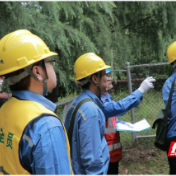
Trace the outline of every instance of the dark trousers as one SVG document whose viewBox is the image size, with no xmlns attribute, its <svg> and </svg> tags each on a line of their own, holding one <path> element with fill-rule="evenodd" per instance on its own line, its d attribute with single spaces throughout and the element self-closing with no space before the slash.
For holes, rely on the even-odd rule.
<svg viewBox="0 0 176 176">
<path fill-rule="evenodd" d="M 168 157 L 168 159 L 170 170 L 169 174 L 171 175 L 175 175 L 176 173 L 176 157 Z M 175 137 L 169 138 L 168 137 L 166 141 L 167 147 L 167 155 L 170 147 L 170 143 L 173 141 L 176 141 L 176 135 Z"/>
<path fill-rule="evenodd" d="M 111 162 L 110 161 L 108 170 L 107 175 L 118 175 L 118 173 L 119 161 L 115 162 Z"/>
</svg>

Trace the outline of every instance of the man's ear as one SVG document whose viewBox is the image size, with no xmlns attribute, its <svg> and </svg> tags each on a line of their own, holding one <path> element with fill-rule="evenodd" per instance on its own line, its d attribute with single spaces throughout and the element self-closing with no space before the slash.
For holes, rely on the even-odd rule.
<svg viewBox="0 0 176 176">
<path fill-rule="evenodd" d="M 42 67 L 38 66 L 33 66 L 32 71 L 36 76 L 40 82 L 43 82 L 44 80 L 44 71 Z"/>
<path fill-rule="evenodd" d="M 93 83 L 95 83 L 97 86 L 99 83 L 98 78 L 95 74 L 93 75 L 92 75 L 91 79 Z"/>
</svg>

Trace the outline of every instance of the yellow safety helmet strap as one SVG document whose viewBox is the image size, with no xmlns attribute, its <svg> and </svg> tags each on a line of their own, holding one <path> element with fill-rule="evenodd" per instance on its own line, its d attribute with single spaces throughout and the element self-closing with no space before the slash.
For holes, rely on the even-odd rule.
<svg viewBox="0 0 176 176">
<path fill-rule="evenodd" d="M 7 82 L 10 86 L 15 84 L 21 81 L 21 80 L 29 75 L 33 77 L 36 81 L 40 82 L 43 84 L 43 95 L 45 96 L 47 92 L 47 87 L 48 75 L 46 67 L 46 62 L 47 61 L 43 60 L 44 64 L 44 68 L 46 72 L 46 80 L 45 78 L 44 82 L 41 82 L 34 73 L 33 74 L 32 69 L 33 65 L 31 65 L 27 67 L 25 67 L 23 72 L 17 75 L 9 77 L 8 79 L 7 77 Z"/>
<path fill-rule="evenodd" d="M 46 73 L 46 80 L 45 78 L 44 82 L 41 82 L 37 77 L 32 71 L 32 66 L 34 65 L 31 65 L 27 67 L 24 68 L 25 71 L 30 75 L 37 81 L 42 83 L 43 85 L 43 95 L 45 96 L 47 92 L 47 87 L 48 75 L 46 67 L 46 61 L 44 58 L 43 63 L 44 61 L 44 66 Z"/>
<path fill-rule="evenodd" d="M 89 82 L 93 84 L 94 86 L 98 86 L 91 80 L 91 78 L 93 74 L 87 77 L 77 81 L 78 85 L 81 85 L 82 86 L 88 83 Z M 97 71 L 97 73 L 98 73 L 98 72 Z M 98 80 L 99 80 L 99 79 L 98 78 Z"/>
<path fill-rule="evenodd" d="M 100 77 L 101 73 L 102 72 L 98 72 L 98 78 L 99 84 L 97 86 L 90 78 L 90 82 L 96 87 L 97 87 L 99 93 L 99 97 L 98 95 L 99 99 L 101 96 L 100 84 L 101 80 L 101 75 Z"/>
<path fill-rule="evenodd" d="M 21 80 L 29 75 L 27 72 L 23 71 L 23 72 L 17 75 L 9 77 L 8 79 L 7 77 L 7 82 L 9 86 L 10 84 L 10 86 L 15 84 L 19 82 Z"/>
<path fill-rule="evenodd" d="M 78 85 L 82 86 L 88 83 L 89 81 L 90 83 L 90 76 L 85 78 L 82 80 L 78 80 L 77 83 Z"/>
</svg>

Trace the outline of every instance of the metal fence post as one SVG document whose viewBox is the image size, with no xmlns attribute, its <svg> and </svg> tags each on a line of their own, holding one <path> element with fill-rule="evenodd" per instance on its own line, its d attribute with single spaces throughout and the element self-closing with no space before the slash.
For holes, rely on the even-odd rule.
<svg viewBox="0 0 176 176">
<path fill-rule="evenodd" d="M 126 66 L 127 76 L 128 86 L 129 94 L 131 94 L 133 90 L 132 89 L 131 73 L 130 70 L 130 63 L 128 62 L 126 62 Z M 132 123 L 135 123 L 135 118 L 134 109 L 133 109 L 129 112 L 131 112 L 131 115 Z M 133 132 L 132 135 L 132 143 L 135 141 L 136 137 L 136 132 Z"/>
</svg>

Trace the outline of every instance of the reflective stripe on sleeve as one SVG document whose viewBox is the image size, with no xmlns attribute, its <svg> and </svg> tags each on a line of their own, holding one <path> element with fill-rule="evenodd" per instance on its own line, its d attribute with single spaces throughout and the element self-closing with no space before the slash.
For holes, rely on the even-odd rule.
<svg viewBox="0 0 176 176">
<path fill-rule="evenodd" d="M 33 147 L 33 144 L 31 140 L 27 135 L 23 135 L 23 139 L 27 140 L 29 144 L 30 147 Z"/>
</svg>

